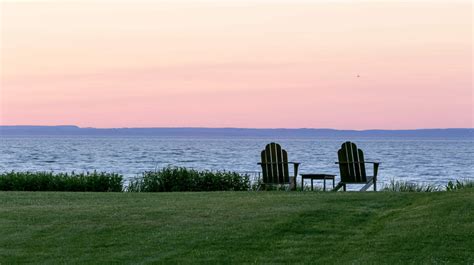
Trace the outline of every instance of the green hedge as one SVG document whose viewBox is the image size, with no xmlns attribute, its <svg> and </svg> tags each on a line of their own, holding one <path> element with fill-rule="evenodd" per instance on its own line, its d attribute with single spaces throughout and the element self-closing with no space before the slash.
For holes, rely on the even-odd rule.
<svg viewBox="0 0 474 265">
<path fill-rule="evenodd" d="M 235 172 L 224 172 L 199 171 L 192 169 L 188 169 L 181 167 L 176 168 L 172 167 L 166 167 L 159 171 L 145 172 L 141 178 L 136 178 L 129 183 L 127 190 L 131 192 L 164 192 L 187 191 L 244 191 L 250 189 L 250 181 L 248 175 L 241 175 Z"/>
<path fill-rule="evenodd" d="M 0 190 L 5 191 L 83 191 L 106 192 L 119 192 L 123 190 L 123 178 L 121 175 L 113 173 L 95 172 L 79 173 L 64 173 L 42 172 L 10 172 L 0 174 Z"/>
</svg>

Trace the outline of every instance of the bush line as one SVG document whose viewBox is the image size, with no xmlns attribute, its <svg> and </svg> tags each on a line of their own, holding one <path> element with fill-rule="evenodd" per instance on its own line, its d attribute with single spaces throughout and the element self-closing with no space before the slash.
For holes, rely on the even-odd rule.
<svg viewBox="0 0 474 265">
<path fill-rule="evenodd" d="M 71 191 L 94 192 L 172 192 L 195 191 L 234 191 L 267 190 L 259 188 L 261 182 L 251 183 L 249 174 L 242 175 L 236 172 L 222 171 L 223 172 L 201 171 L 179 167 L 166 167 L 160 170 L 145 172 L 139 177 L 132 179 L 125 187 L 122 174 L 99 172 L 74 173 L 32 172 L 8 172 L 0 174 L 0 191 Z M 389 184 L 383 187 L 381 191 L 390 192 L 422 192 L 453 191 L 474 188 L 474 180 L 470 179 L 451 181 L 445 186 L 438 186 L 430 184 L 421 184 L 402 181 L 396 181 L 392 179 Z M 269 189 L 270 190 L 287 190 L 282 187 Z"/>
<path fill-rule="evenodd" d="M 0 175 L 0 190 L 5 191 L 57 191 L 108 192 L 119 192 L 123 190 L 123 176 L 113 173 L 95 172 L 77 173 L 74 172 L 70 173 L 36 172 L 8 172 Z"/>
<path fill-rule="evenodd" d="M 127 191 L 132 192 L 166 192 L 189 191 L 245 191 L 250 189 L 250 181 L 248 175 L 241 175 L 235 172 L 230 172 L 224 171 L 220 172 L 202 171 L 180 167 L 167 167 L 157 171 L 152 171 L 143 173 L 142 177 L 130 181 Z"/>
</svg>

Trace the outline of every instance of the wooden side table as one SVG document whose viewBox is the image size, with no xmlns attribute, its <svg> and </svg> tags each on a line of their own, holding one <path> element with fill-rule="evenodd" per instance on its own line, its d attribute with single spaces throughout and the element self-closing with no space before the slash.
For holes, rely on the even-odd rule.
<svg viewBox="0 0 474 265">
<path fill-rule="evenodd" d="M 326 189 L 326 180 L 332 180 L 333 188 L 334 190 L 335 184 L 335 175 L 327 174 L 301 174 L 302 180 L 302 184 L 301 186 L 303 191 L 304 187 L 304 180 L 306 179 L 310 179 L 311 181 L 311 190 L 313 190 L 313 180 L 323 180 L 324 182 L 323 187 L 323 191 L 327 190 Z"/>
</svg>

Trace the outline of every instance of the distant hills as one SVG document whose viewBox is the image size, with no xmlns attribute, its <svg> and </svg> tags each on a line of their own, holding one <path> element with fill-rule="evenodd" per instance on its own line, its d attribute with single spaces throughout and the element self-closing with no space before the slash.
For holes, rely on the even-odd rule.
<svg viewBox="0 0 474 265">
<path fill-rule="evenodd" d="M 0 136 L 14 136 L 67 135 L 71 136 L 75 135 L 92 136 L 162 136 L 167 137 L 171 136 L 186 137 L 198 136 L 199 137 L 425 137 L 448 138 L 474 138 L 474 128 L 432 129 L 402 130 L 346 130 L 324 129 L 262 129 L 240 128 L 109 128 L 105 129 L 97 128 L 81 128 L 77 126 L 0 126 Z"/>
</svg>

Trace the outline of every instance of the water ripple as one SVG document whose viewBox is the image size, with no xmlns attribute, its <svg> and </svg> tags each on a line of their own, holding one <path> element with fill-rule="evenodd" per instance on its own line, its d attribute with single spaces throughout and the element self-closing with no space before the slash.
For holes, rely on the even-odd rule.
<svg viewBox="0 0 474 265">
<path fill-rule="evenodd" d="M 301 162 L 300 173 L 321 173 L 338 174 L 338 167 L 334 163 L 337 159 L 337 151 L 342 143 L 347 140 L 353 140 L 364 151 L 367 160 L 381 161 L 380 178 L 381 182 L 387 182 L 391 179 L 439 184 L 443 184 L 452 179 L 474 178 L 474 140 L 468 139 L 451 140 L 427 139 L 373 139 L 369 138 L 341 139 L 332 138 L 318 139 L 284 139 L 242 138 L 214 139 L 210 138 L 195 138 L 185 139 L 181 138 L 137 137 L 40 137 L 21 137 L 1 136 L 0 171 L 7 171 L 100 171 L 117 172 L 131 178 L 144 171 L 153 170 L 170 165 L 190 167 L 198 169 L 250 171 L 259 171 L 260 152 L 268 142 L 277 141 L 288 151 L 289 160 Z"/>
</svg>

